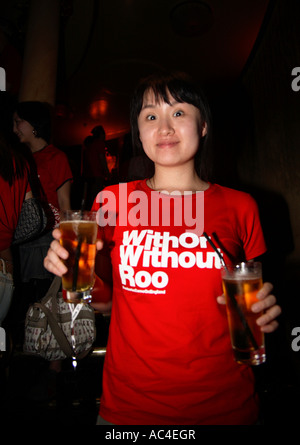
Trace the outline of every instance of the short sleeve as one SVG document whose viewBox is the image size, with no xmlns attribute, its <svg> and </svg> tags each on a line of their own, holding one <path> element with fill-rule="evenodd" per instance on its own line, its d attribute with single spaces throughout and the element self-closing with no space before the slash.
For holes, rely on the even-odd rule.
<svg viewBox="0 0 300 445">
<path fill-rule="evenodd" d="M 245 198 L 242 206 L 240 206 L 241 212 L 240 216 L 239 231 L 239 235 L 242 241 L 245 254 L 246 260 L 250 260 L 255 258 L 261 255 L 266 252 L 266 245 L 260 220 L 259 211 L 256 201 L 249 195 L 245 193 Z"/>
</svg>

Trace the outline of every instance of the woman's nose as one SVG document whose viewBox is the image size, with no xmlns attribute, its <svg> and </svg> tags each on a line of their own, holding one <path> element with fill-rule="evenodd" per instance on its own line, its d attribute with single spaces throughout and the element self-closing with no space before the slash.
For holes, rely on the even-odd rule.
<svg viewBox="0 0 300 445">
<path fill-rule="evenodd" d="M 159 132 L 162 134 L 170 134 L 174 133 L 174 128 L 171 121 L 170 120 L 166 118 L 167 119 L 163 119 L 160 121 Z"/>
</svg>

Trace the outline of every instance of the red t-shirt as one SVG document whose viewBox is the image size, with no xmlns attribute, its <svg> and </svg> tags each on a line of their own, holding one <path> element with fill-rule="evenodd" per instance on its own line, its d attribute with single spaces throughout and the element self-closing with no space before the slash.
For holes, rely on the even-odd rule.
<svg viewBox="0 0 300 445">
<path fill-rule="evenodd" d="M 66 154 L 54 146 L 49 144 L 48 146 L 38 151 L 33 153 L 37 168 L 38 176 L 47 200 L 55 216 L 56 224 L 59 222 L 59 206 L 57 194 L 57 190 L 66 182 L 72 179 L 72 172 Z"/>
<path fill-rule="evenodd" d="M 0 191 L 1 189 L 0 198 L 0 251 L 8 249 L 11 245 L 15 229 L 16 229 L 17 225 L 23 202 L 25 198 L 26 192 L 30 190 L 28 179 L 27 171 L 26 169 L 23 178 L 15 178 L 11 187 L 0 175 Z"/>
<path fill-rule="evenodd" d="M 256 421 L 258 412 L 257 402 L 254 396 L 254 380 L 251 368 L 234 362 L 228 327 L 225 306 L 218 304 L 215 298 L 222 294 L 220 260 L 202 234 L 203 229 L 209 235 L 216 234 L 225 261 L 252 259 L 262 254 L 266 250 L 255 201 L 248 194 L 211 184 L 207 191 L 190 195 L 190 201 L 182 196 L 173 197 L 152 191 L 143 180 L 109 187 L 99 194 L 93 206 L 94 210 L 99 209 L 100 202 L 103 213 L 98 212 L 98 223 L 103 226 L 109 221 L 109 225 L 100 229 L 99 235 L 109 244 L 113 269 L 113 300 L 110 331 L 103 373 L 103 392 L 99 411 L 103 418 L 115 424 L 182 424 L 251 424 Z M 192 205 L 199 220 L 197 231 L 192 232 Z M 156 204 L 159 195 L 161 200 L 164 218 Z M 170 223 L 166 217 L 170 213 Z"/>
</svg>

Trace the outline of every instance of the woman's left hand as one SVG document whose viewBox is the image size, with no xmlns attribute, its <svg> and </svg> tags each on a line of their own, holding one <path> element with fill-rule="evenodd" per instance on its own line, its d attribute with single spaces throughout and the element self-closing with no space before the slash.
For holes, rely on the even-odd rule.
<svg viewBox="0 0 300 445">
<path fill-rule="evenodd" d="M 279 305 L 276 304 L 276 297 L 271 293 L 273 289 L 273 284 L 266 282 L 257 294 L 258 302 L 254 303 L 251 308 L 254 313 L 264 312 L 257 320 L 257 324 L 261 327 L 261 331 L 265 333 L 270 333 L 276 330 L 278 326 L 278 322 L 276 319 L 281 313 L 281 309 Z M 225 299 L 224 295 L 221 296 L 216 299 L 221 304 L 225 304 Z"/>
</svg>

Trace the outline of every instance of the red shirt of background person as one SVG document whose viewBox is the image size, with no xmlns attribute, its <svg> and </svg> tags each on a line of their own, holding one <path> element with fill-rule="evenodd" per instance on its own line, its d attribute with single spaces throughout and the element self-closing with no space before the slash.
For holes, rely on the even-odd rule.
<svg viewBox="0 0 300 445">
<path fill-rule="evenodd" d="M 33 155 L 37 168 L 38 176 L 48 203 L 56 217 L 55 224 L 56 226 L 59 222 L 59 210 L 69 205 L 68 201 L 64 201 L 68 198 L 64 196 L 64 185 L 66 188 L 66 193 L 69 188 L 72 180 L 72 174 L 66 154 L 51 144 L 33 153 Z"/>
<path fill-rule="evenodd" d="M 17 226 L 22 207 L 24 200 L 32 197 L 28 177 L 29 171 L 29 167 L 24 157 L 18 151 L 14 149 L 7 138 L 1 132 L 0 137 L 0 258 L 6 262 L 6 272 L 13 274 L 13 253 L 11 248 L 13 240 L 14 233 Z"/>
<path fill-rule="evenodd" d="M 20 161 L 14 157 L 14 153 L 4 146 L 5 142 L 0 135 L 0 158 L 1 162 L 0 183 L 0 188 L 1 192 L 0 197 L 0 252 L 4 250 L 9 249 L 12 243 L 14 232 L 17 226 L 20 213 L 25 198 L 32 196 L 28 179 L 28 166 L 24 160 Z M 12 157 L 9 159 L 5 159 L 4 151 Z"/>
</svg>

